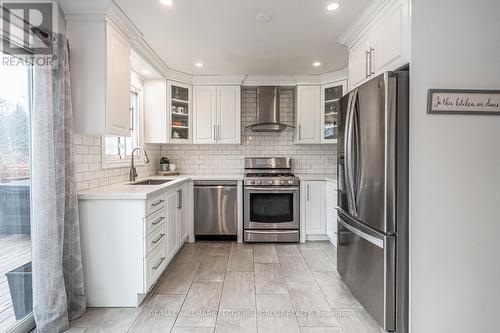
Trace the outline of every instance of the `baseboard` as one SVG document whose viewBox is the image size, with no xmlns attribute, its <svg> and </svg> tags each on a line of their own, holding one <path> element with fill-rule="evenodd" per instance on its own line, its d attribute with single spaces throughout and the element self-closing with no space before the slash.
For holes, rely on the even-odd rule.
<svg viewBox="0 0 500 333">
<path fill-rule="evenodd" d="M 311 235 L 306 235 L 306 241 L 321 241 L 330 240 L 328 236 L 325 234 L 313 234 Z"/>
</svg>

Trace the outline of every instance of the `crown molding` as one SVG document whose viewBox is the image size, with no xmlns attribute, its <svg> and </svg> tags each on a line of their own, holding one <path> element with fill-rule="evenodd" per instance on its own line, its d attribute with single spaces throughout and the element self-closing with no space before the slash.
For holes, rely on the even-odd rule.
<svg viewBox="0 0 500 333">
<path fill-rule="evenodd" d="M 322 85 L 330 83 L 345 80 L 349 79 L 348 78 L 348 68 L 346 65 L 345 67 L 339 70 L 326 73 L 321 75 L 321 76 L 320 80 Z"/>
<path fill-rule="evenodd" d="M 369 4 L 363 12 L 351 23 L 337 40 L 338 43 L 345 46 L 349 48 L 353 45 L 361 34 L 369 28 L 384 9 L 390 6 L 399 0 L 375 0 Z"/>
<path fill-rule="evenodd" d="M 247 75 L 193 75 L 193 85 L 241 85 L 246 76 Z"/>
<path fill-rule="evenodd" d="M 243 80 L 242 85 L 245 86 L 295 86 L 296 82 L 293 77 L 293 75 L 247 75 L 245 79 Z"/>
</svg>

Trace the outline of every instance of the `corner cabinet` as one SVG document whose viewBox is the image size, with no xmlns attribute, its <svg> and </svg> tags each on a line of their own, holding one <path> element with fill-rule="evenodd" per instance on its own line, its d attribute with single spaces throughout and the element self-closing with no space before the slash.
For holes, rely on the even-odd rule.
<svg viewBox="0 0 500 333">
<path fill-rule="evenodd" d="M 296 138 L 295 142 L 298 144 L 316 144 L 321 143 L 321 132 L 320 128 L 321 120 L 321 86 L 297 86 L 296 95 Z"/>
<path fill-rule="evenodd" d="M 144 139 L 146 143 L 170 143 L 181 144 L 192 143 L 192 86 L 168 80 L 146 80 L 144 83 L 145 127 Z"/>
<path fill-rule="evenodd" d="M 76 133 L 91 135 L 105 135 L 130 136 L 131 128 L 130 105 L 130 84 L 131 78 L 130 45 L 127 37 L 109 19 L 90 21 L 68 19 L 67 24 L 67 32 L 70 45 L 70 56 L 71 64 L 70 69 L 75 130 Z"/>
<path fill-rule="evenodd" d="M 368 27 L 359 32 L 360 37 L 348 45 L 349 49 L 349 89 L 355 88 L 369 79 L 386 71 L 395 70 L 410 62 L 410 6 L 408 0 L 393 0 L 387 1 L 385 7 L 381 9 L 379 13 Z"/>
<path fill-rule="evenodd" d="M 191 143 L 192 141 L 191 133 L 192 111 L 191 101 L 192 87 L 188 85 L 171 81 L 167 81 L 167 99 L 168 121 L 168 143 Z"/>
<path fill-rule="evenodd" d="M 198 144 L 241 144 L 241 86 L 194 86 L 193 91 L 193 115 L 194 119 L 193 130 L 194 134 L 193 139 L 193 143 Z"/>
<path fill-rule="evenodd" d="M 321 112 L 321 143 L 337 143 L 338 115 L 338 110 L 340 106 L 340 99 L 346 91 L 346 81 L 342 81 L 334 83 L 321 86 L 321 103 L 322 107 Z"/>
</svg>

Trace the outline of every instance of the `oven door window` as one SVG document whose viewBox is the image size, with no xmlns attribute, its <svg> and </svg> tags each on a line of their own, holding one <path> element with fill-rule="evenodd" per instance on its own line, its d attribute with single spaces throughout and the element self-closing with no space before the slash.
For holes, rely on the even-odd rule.
<svg viewBox="0 0 500 333">
<path fill-rule="evenodd" d="M 287 223 L 293 221 L 293 193 L 250 193 L 250 221 L 254 222 L 269 223 Z"/>
</svg>

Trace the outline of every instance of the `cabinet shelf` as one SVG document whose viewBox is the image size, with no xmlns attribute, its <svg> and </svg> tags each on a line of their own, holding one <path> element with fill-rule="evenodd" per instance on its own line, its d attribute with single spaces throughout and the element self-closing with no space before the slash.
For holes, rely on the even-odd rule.
<svg viewBox="0 0 500 333">
<path fill-rule="evenodd" d="M 326 116 L 324 117 L 329 116 L 336 116 L 339 114 L 336 112 L 329 112 L 331 113 L 327 113 L 323 114 Z"/>
<path fill-rule="evenodd" d="M 184 113 L 172 112 L 171 113 L 172 115 L 177 116 L 189 117 L 189 114 Z"/>
<path fill-rule="evenodd" d="M 171 125 L 172 128 L 185 129 L 189 129 L 189 127 L 187 126 L 173 125 Z"/>
<path fill-rule="evenodd" d="M 187 105 L 190 103 L 187 101 L 173 98 L 170 100 L 174 103 L 178 103 Z"/>
<path fill-rule="evenodd" d="M 339 98 L 336 99 L 326 100 L 325 103 L 330 103 L 337 102 L 341 99 Z"/>
</svg>

